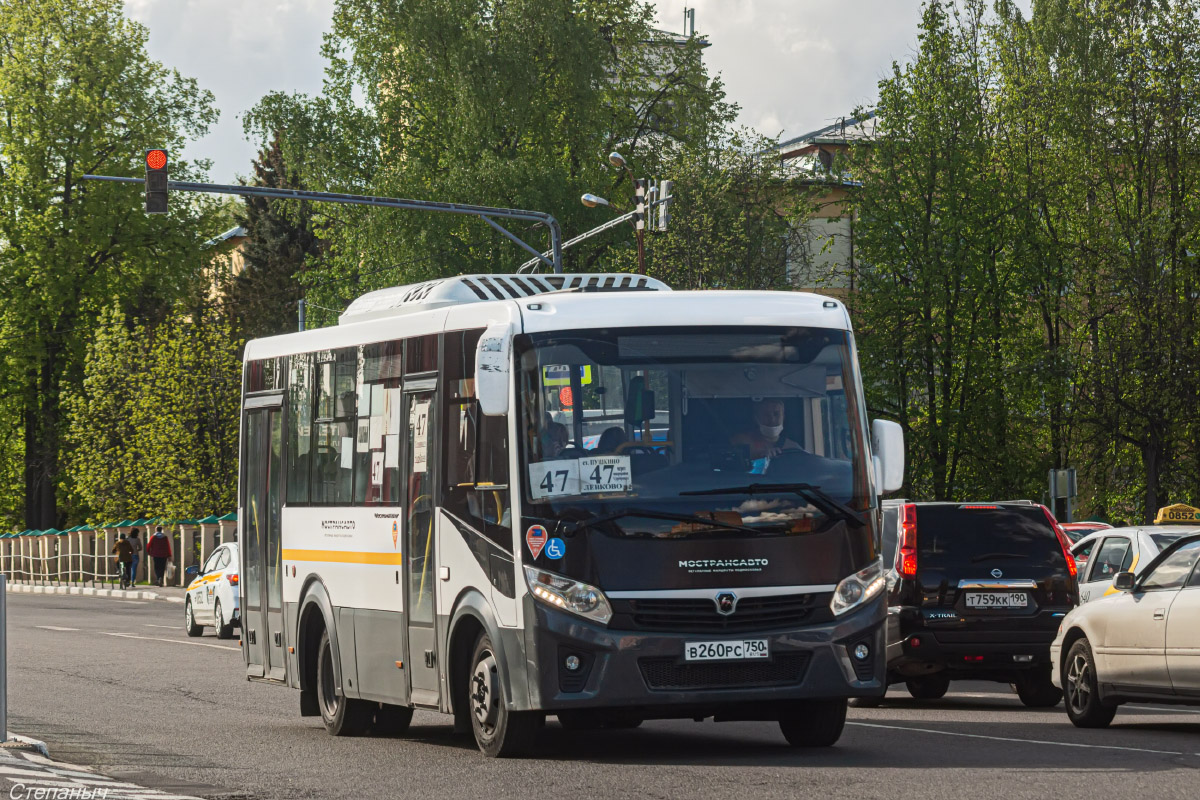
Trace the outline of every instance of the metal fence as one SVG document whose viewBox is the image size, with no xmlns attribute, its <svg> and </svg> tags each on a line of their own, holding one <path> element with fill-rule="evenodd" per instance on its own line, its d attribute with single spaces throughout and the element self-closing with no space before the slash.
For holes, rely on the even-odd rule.
<svg viewBox="0 0 1200 800">
<path fill-rule="evenodd" d="M 149 519 L 129 520 L 97 526 L 80 526 L 67 530 L 28 531 L 0 534 L 0 571 L 11 583 L 51 586 L 117 586 L 120 582 L 120 568 L 113 551 L 122 533 L 127 537 L 135 528 L 143 533 L 143 543 L 159 524 L 171 539 L 173 572 L 163 585 L 183 586 L 186 567 L 204 563 L 215 548 L 225 542 L 236 540 L 236 513 L 190 520 L 163 520 Z M 139 558 L 134 582 L 149 582 L 153 580 L 153 560 L 142 551 Z"/>
</svg>

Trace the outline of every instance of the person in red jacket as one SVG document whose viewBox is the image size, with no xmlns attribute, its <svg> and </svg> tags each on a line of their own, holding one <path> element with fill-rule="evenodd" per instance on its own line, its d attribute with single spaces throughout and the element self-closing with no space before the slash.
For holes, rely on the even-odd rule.
<svg viewBox="0 0 1200 800">
<path fill-rule="evenodd" d="M 154 584 L 163 587 L 165 579 L 168 562 L 172 554 L 170 540 L 163 531 L 162 526 L 157 526 L 154 534 L 145 545 L 147 555 L 153 559 L 154 571 Z"/>
</svg>

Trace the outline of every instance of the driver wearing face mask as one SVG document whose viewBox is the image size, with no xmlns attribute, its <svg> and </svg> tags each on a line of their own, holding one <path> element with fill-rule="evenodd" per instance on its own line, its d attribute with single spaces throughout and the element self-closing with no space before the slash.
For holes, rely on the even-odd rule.
<svg viewBox="0 0 1200 800">
<path fill-rule="evenodd" d="M 731 445 L 747 448 L 749 458 L 753 460 L 776 456 L 785 450 L 801 450 L 800 445 L 783 434 L 785 409 L 783 400 L 774 398 L 765 398 L 754 403 L 753 408 L 754 427 L 731 436 Z"/>
</svg>

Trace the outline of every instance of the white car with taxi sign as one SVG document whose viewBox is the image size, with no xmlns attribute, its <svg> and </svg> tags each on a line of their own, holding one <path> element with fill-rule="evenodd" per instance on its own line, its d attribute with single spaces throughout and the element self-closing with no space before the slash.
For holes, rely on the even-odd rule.
<svg viewBox="0 0 1200 800">
<path fill-rule="evenodd" d="M 1105 727 L 1111 723 L 1120 704 L 1133 701 L 1200 705 L 1200 533 L 1178 538 L 1147 564 L 1142 574 L 1120 571 L 1113 581 L 1116 592 L 1073 609 L 1064 619 L 1051 649 L 1052 681 L 1064 691 L 1068 716 L 1077 727 Z"/>
<path fill-rule="evenodd" d="M 1200 521 L 1190 524 L 1171 509 L 1191 509 L 1187 506 L 1173 506 L 1160 510 L 1155 525 L 1130 526 L 1097 531 L 1083 538 L 1070 548 L 1077 564 L 1081 605 L 1118 592 L 1112 585 L 1116 574 L 1127 571 L 1139 575 L 1142 569 L 1171 544 L 1184 536 L 1200 532 Z M 1176 513 L 1174 518 L 1167 512 Z"/>
<path fill-rule="evenodd" d="M 236 542 L 229 542 L 218 546 L 200 568 L 193 566 L 185 570 L 185 575 L 192 579 L 188 586 L 185 601 L 185 630 L 190 637 L 202 636 L 205 625 L 214 627 L 218 638 L 227 639 L 232 637 L 234 628 L 240 626 L 239 585 L 239 556 Z"/>
</svg>

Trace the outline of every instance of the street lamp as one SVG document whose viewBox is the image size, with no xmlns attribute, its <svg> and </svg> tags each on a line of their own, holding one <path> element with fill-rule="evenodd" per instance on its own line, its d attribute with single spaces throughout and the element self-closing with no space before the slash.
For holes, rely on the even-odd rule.
<svg viewBox="0 0 1200 800">
<path fill-rule="evenodd" d="M 635 188 L 635 195 L 634 200 L 636 211 L 633 221 L 635 228 L 635 236 L 637 247 L 639 270 L 639 274 L 645 274 L 644 230 L 647 207 L 645 200 L 645 182 L 635 178 L 626 160 L 619 152 L 613 151 L 608 156 L 609 163 L 619 169 L 623 169 L 629 176 Z M 590 193 L 582 195 L 581 200 L 585 206 L 592 208 L 602 205 L 621 211 L 618 207 L 602 197 Z"/>
</svg>

